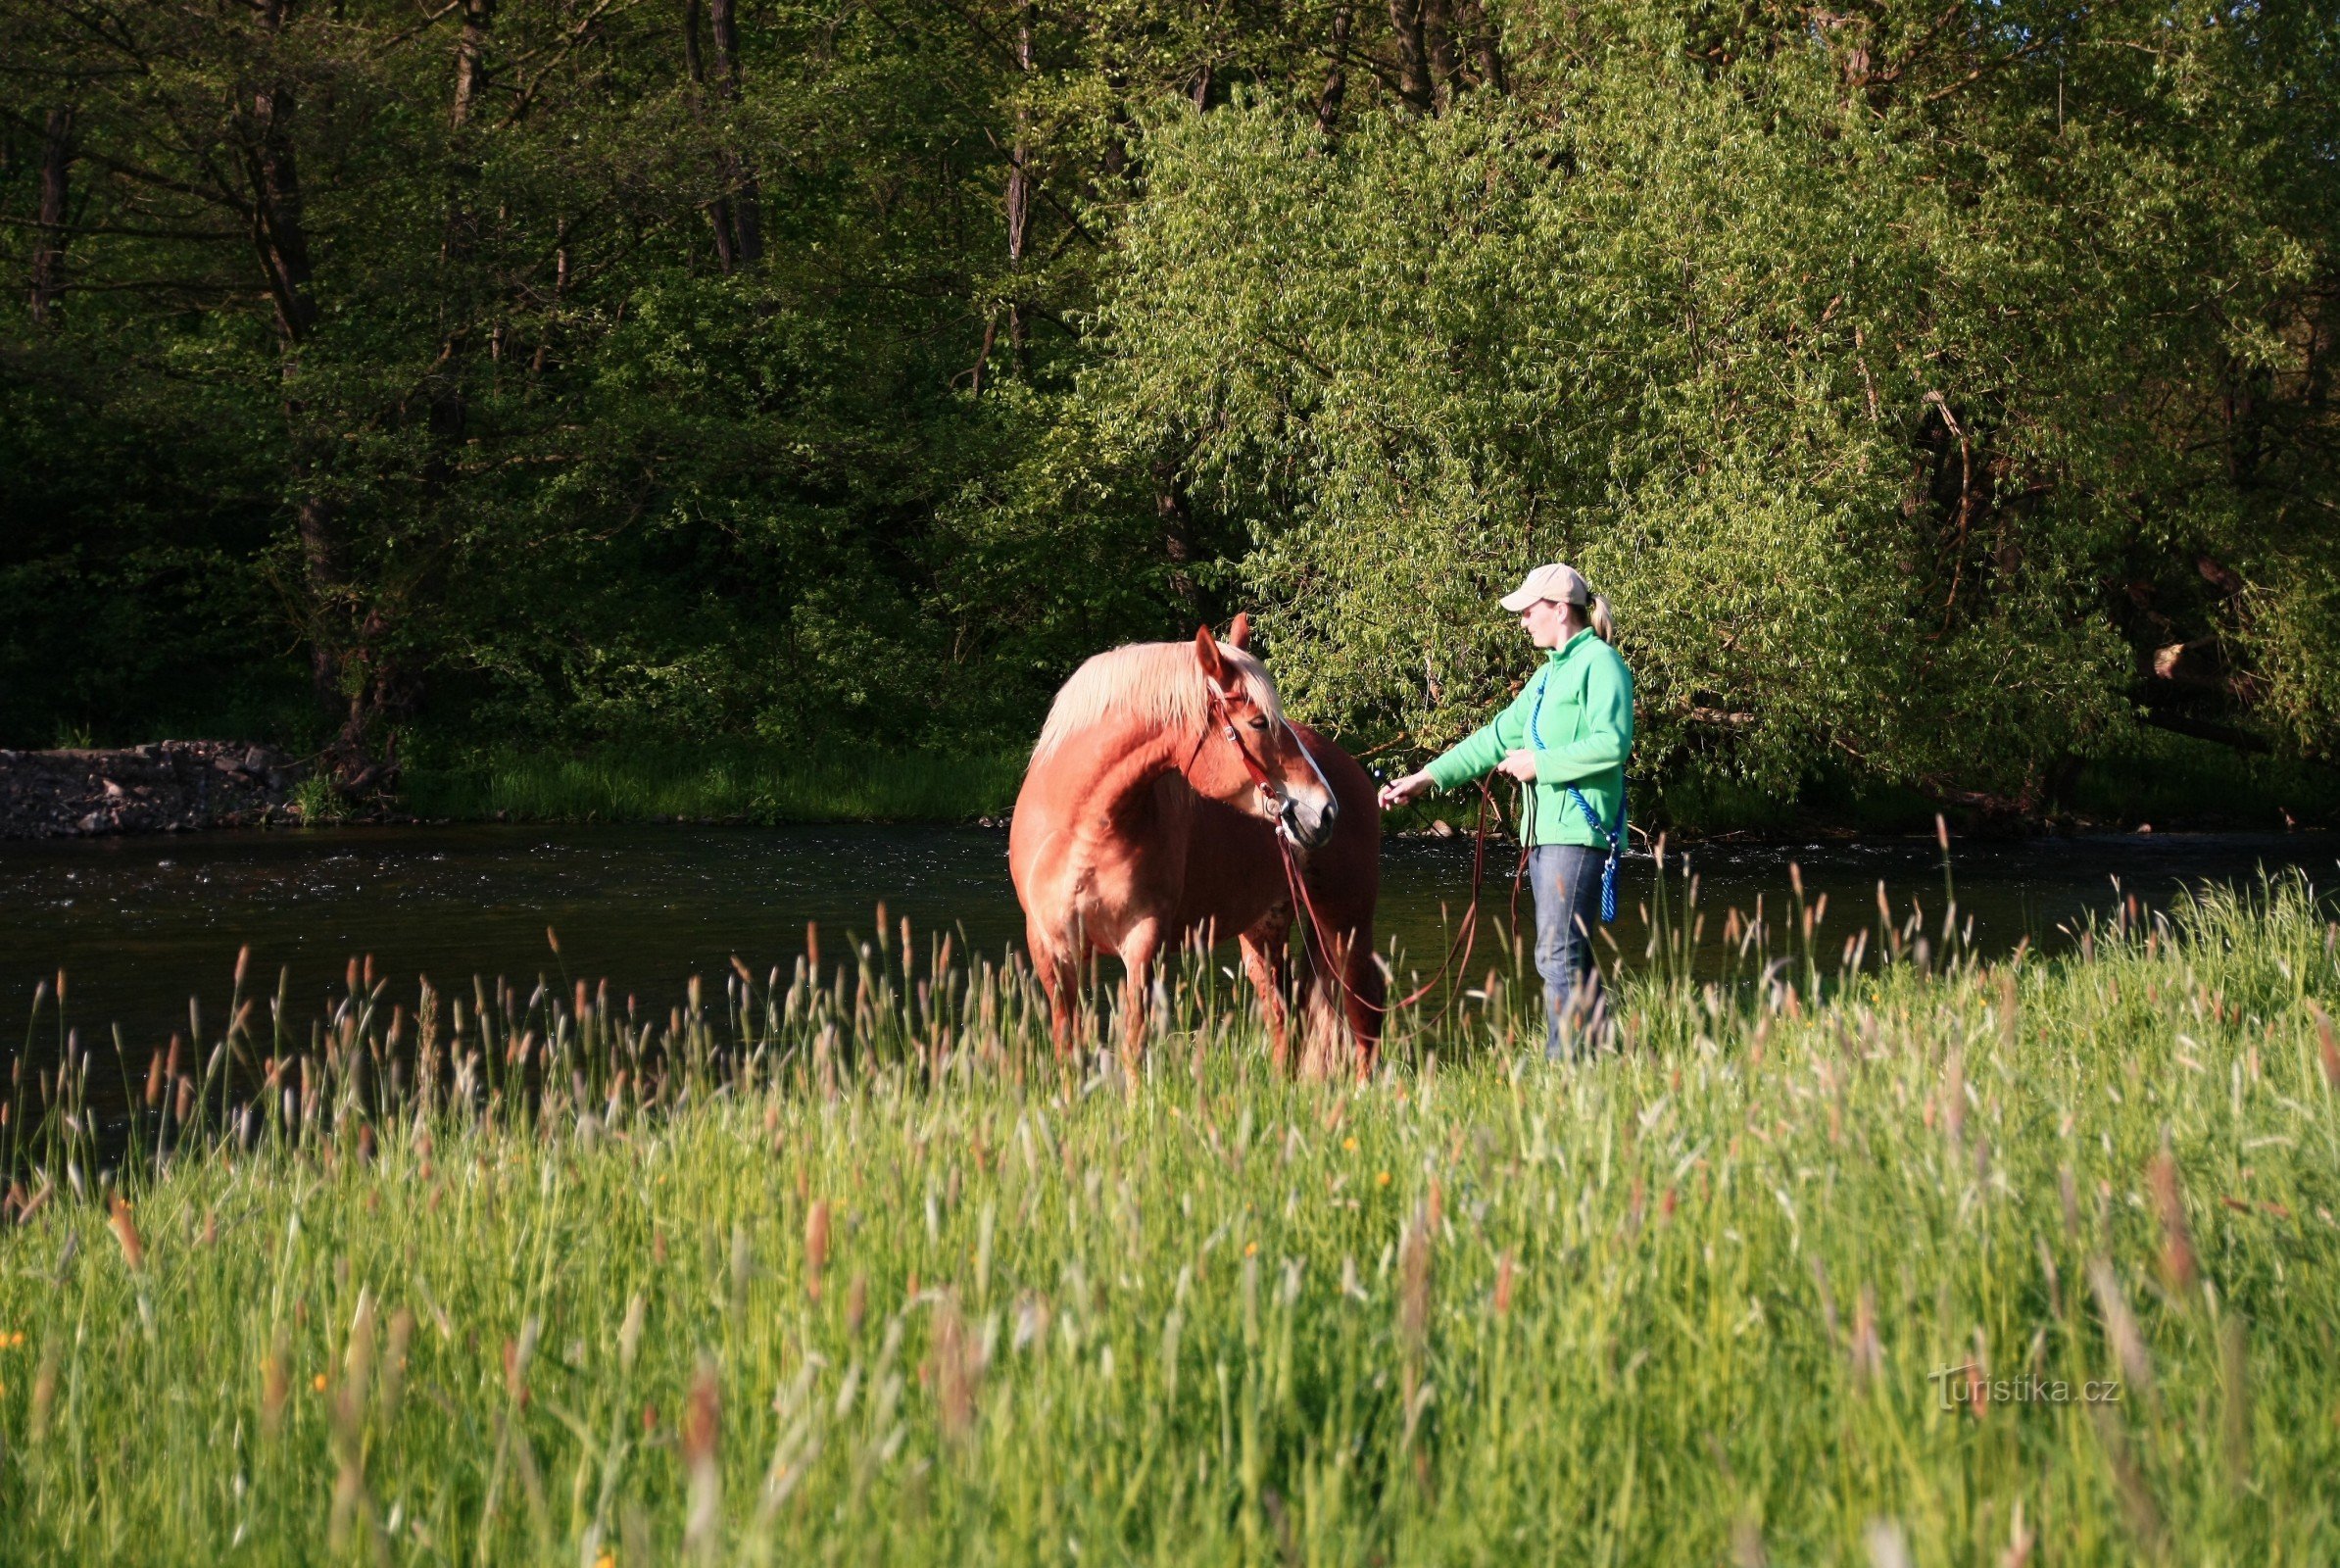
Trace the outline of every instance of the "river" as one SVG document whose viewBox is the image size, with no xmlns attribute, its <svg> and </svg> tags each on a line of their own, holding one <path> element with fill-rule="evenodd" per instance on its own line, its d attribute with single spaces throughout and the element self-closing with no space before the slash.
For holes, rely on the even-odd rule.
<svg viewBox="0 0 2340 1568">
<path fill-rule="evenodd" d="M 0 844 L 0 994 L 26 1010 L 41 979 L 68 974 L 67 1018 L 94 1043 L 119 1024 L 134 1060 L 183 1023 L 193 996 L 216 1033 L 240 946 L 253 947 L 253 991 L 273 992 L 280 966 L 288 972 L 295 1020 L 324 1012 L 350 958 L 367 956 L 406 1000 L 417 974 L 467 992 L 470 976 L 603 978 L 663 1011 L 696 973 L 714 980 L 736 955 L 757 971 L 794 965 L 809 920 L 820 922 L 828 954 L 874 929 L 876 904 L 911 920 L 917 942 L 953 928 L 960 951 L 996 956 L 1021 939 L 1021 919 L 1006 873 L 1004 831 L 935 826 L 470 826 L 229 832 Z M 1952 844 L 1958 900 L 1979 948 L 2004 952 L 2023 937 L 2052 950 L 2085 913 L 2112 911 L 2119 887 L 2162 906 L 2192 883 L 2252 881 L 2262 870 L 2298 866 L 2320 887 L 2334 884 L 2340 840 L 2303 835 L 2125 835 Z M 1934 921 L 1942 907 L 1941 853 L 1930 839 L 1798 844 L 1706 844 L 1690 853 L 1713 946 L 1727 907 L 1780 909 L 1796 863 L 1810 898 L 1830 897 L 1824 950 L 1875 919 L 1880 878 L 1904 914 L 1915 897 Z M 1433 966 L 1443 948 L 1442 912 L 1458 912 L 1470 894 L 1470 843 L 1401 837 L 1386 845 L 1381 944 L 1397 941 L 1400 969 Z M 1644 952 L 1654 866 L 1644 855 L 1627 863 L 1614 940 L 1623 962 Z M 1487 909 L 1499 914 L 1508 901 L 1510 853 L 1491 849 Z M 32 1051 L 44 1060 L 55 1052 L 52 1010 Z M 22 1037 L 10 1029 L 0 1052 L 14 1055 Z"/>
</svg>

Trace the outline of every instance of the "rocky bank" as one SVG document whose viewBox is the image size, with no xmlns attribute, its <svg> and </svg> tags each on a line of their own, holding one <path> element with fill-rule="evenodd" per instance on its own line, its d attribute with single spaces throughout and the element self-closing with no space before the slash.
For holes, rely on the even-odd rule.
<svg viewBox="0 0 2340 1568">
<path fill-rule="evenodd" d="M 291 819 L 286 798 L 301 774 L 290 757 L 271 748 L 217 741 L 167 741 L 120 750 L 0 751 L 0 838 L 40 838 L 119 833 L 169 832 Z"/>
</svg>

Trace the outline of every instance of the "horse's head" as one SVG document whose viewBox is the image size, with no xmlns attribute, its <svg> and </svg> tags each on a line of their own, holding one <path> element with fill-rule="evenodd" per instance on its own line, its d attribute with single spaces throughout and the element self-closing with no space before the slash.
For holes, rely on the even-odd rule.
<svg viewBox="0 0 2340 1568">
<path fill-rule="evenodd" d="M 1239 755 L 1248 785 L 1241 793 L 1245 806 L 1304 849 L 1319 847 L 1331 837 L 1340 809 L 1328 781 L 1290 724 L 1255 697 L 1245 671 L 1227 659 L 1208 625 L 1197 631 L 1195 642 L 1197 662 L 1212 694 L 1213 726 L 1223 727 Z M 1227 637 L 1228 646 L 1247 653 L 1248 615 L 1238 614 Z M 1243 662 L 1256 670 L 1256 661 Z"/>
</svg>

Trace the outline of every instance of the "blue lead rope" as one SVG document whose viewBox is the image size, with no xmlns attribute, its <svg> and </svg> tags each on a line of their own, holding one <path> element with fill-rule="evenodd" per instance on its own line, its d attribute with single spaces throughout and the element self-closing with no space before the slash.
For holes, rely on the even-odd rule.
<svg viewBox="0 0 2340 1568">
<path fill-rule="evenodd" d="M 1621 861 L 1622 837 L 1626 814 L 1625 789 L 1621 778 L 1618 825 L 1614 830 L 1605 826 L 1581 789 L 1573 785 L 1568 786 L 1568 793 L 1595 833 L 1607 838 L 1608 854 L 1603 866 L 1601 884 L 1601 920 L 1605 923 L 1613 922 L 1616 917 L 1618 873 Z"/>
</svg>

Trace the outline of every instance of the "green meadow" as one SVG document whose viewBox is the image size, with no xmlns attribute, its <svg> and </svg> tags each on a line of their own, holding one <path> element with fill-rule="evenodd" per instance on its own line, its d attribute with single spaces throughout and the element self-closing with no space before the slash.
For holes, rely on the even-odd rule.
<svg viewBox="0 0 2340 1568">
<path fill-rule="evenodd" d="M 247 986 L 219 1025 L 154 1061 L 81 1055 L 16 1076 L 5 1141 L 16 1185 L 0 1246 L 0 1519 L 11 1563 L 2330 1563 L 2340 1550 L 2340 1053 L 2333 909 L 2294 880 L 2095 927 L 2055 957 L 1972 958 L 1939 913 L 1797 911 L 1776 931 L 1729 921 L 1730 976 L 1693 975 L 1686 937 L 1666 937 L 1622 989 L 1619 1050 L 1573 1068 L 1536 1059 L 1535 991 L 1489 979 L 1448 1010 L 1402 1014 L 1376 1075 L 1277 1078 L 1242 991 L 1201 963 L 1164 990 L 1145 1063 L 1054 1059 L 1029 980 L 904 928 L 793 972 L 740 970 L 653 1014 L 558 970 L 534 987 L 425 988 L 354 969 L 347 999 L 314 1020 Z"/>
</svg>

